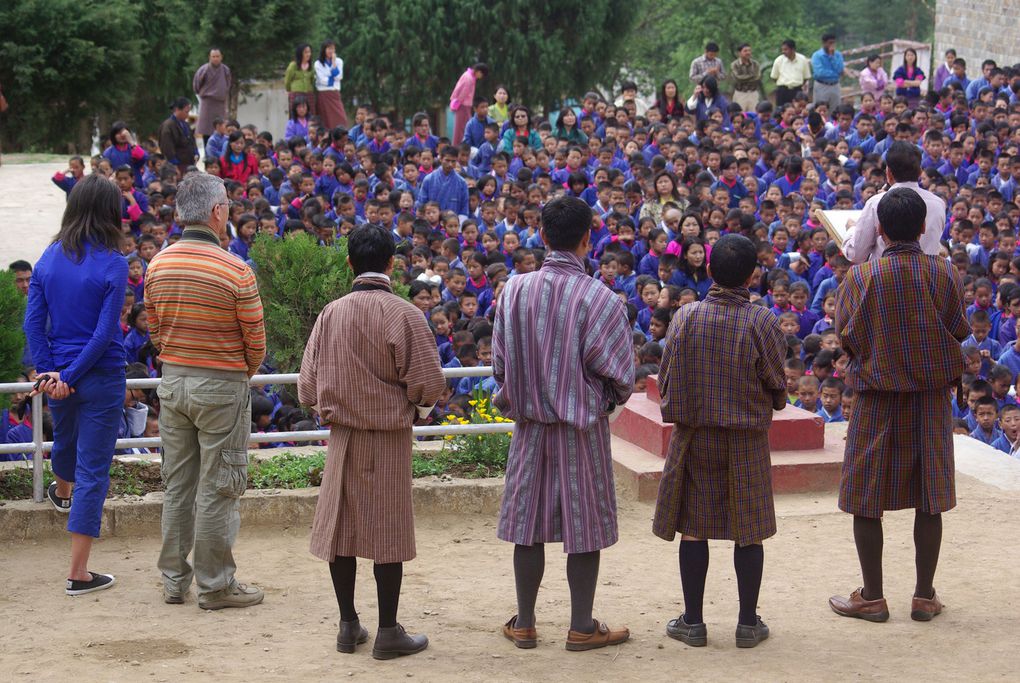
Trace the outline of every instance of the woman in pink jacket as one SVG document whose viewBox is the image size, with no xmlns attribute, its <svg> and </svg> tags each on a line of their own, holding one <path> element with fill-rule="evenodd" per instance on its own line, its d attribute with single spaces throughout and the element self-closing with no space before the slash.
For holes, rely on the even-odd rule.
<svg viewBox="0 0 1020 683">
<path fill-rule="evenodd" d="M 867 59 L 867 64 L 866 68 L 862 69 L 859 74 L 859 83 L 863 93 L 871 93 L 877 101 L 885 90 L 888 84 L 888 77 L 882 65 L 882 58 L 876 54 L 872 54 Z"/>
<path fill-rule="evenodd" d="M 453 140 L 454 144 L 460 144 L 463 140 L 465 127 L 472 114 L 472 106 L 474 98 L 476 81 L 488 75 L 489 67 L 483 63 L 476 63 L 461 75 L 450 97 L 450 108 L 455 114 L 455 118 Z"/>
</svg>

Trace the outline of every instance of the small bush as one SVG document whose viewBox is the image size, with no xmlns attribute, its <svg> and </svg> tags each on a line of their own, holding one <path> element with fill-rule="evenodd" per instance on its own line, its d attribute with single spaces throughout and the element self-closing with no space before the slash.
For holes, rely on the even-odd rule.
<svg viewBox="0 0 1020 683">
<path fill-rule="evenodd" d="M 0 383 L 16 382 L 22 368 L 22 358 L 25 345 L 25 339 L 22 329 L 25 311 L 26 299 L 17 289 L 13 272 L 2 270 L 0 274 Z M 0 394 L 0 406 L 6 406 L 10 398 L 10 394 Z"/>
</svg>

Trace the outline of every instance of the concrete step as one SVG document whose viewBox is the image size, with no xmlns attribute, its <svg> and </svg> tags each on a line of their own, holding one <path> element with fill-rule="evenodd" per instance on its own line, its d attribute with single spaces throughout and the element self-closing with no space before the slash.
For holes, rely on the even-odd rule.
<svg viewBox="0 0 1020 683">
<path fill-rule="evenodd" d="M 636 394 L 629 399 L 619 417 L 611 424 L 611 433 L 650 452 L 665 458 L 672 430 L 672 424 L 662 422 L 659 400 Z M 804 410 L 788 405 L 784 410 L 775 412 L 769 435 L 771 448 L 776 451 L 785 450 L 809 450 L 822 448 L 824 444 L 825 424 L 822 419 Z"/>
<path fill-rule="evenodd" d="M 783 494 L 817 492 L 830 492 L 838 490 L 845 443 L 843 439 L 845 428 L 830 428 L 829 443 L 826 447 L 807 450 L 780 450 L 771 452 L 773 490 L 775 494 Z M 655 501 L 665 460 L 615 435 L 612 439 L 612 448 L 617 489 L 628 498 L 644 501 Z"/>
</svg>

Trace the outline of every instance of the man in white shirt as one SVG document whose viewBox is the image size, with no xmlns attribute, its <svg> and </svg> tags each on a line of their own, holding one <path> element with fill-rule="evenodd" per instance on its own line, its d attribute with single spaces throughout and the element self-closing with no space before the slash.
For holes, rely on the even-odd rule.
<svg viewBox="0 0 1020 683">
<path fill-rule="evenodd" d="M 798 91 L 802 91 L 811 77 L 811 69 L 810 60 L 804 55 L 797 52 L 795 41 L 788 39 L 782 42 L 782 54 L 775 59 L 770 76 L 776 83 L 776 107 L 777 111 L 781 110 L 782 106 L 792 101 Z"/>
<path fill-rule="evenodd" d="M 916 146 L 906 141 L 897 141 L 890 146 L 886 158 L 886 177 L 891 189 L 897 187 L 907 187 L 917 192 L 925 202 L 927 211 L 924 230 L 919 240 L 922 251 L 929 255 L 938 255 L 940 251 L 940 241 L 946 224 L 946 204 L 942 199 L 919 186 L 917 182 L 921 171 L 921 155 Z M 885 192 L 877 194 L 868 200 L 857 223 L 848 222 L 848 228 L 852 228 L 842 247 L 844 255 L 854 264 L 863 263 L 872 258 L 881 257 L 887 245 L 877 232 L 877 206 Z"/>
</svg>

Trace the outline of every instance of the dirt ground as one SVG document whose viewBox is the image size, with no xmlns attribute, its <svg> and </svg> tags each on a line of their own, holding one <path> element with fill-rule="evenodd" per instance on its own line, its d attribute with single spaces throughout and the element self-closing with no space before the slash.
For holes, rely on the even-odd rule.
<svg viewBox="0 0 1020 683">
<path fill-rule="evenodd" d="M 197 608 L 193 591 L 184 606 L 163 605 L 155 563 L 157 538 L 105 538 L 95 547 L 92 568 L 115 573 L 119 583 L 110 591 L 76 599 L 62 595 L 68 543 L 61 539 L 4 548 L 0 571 L 3 646 L 0 650 L 0 680 L 166 681 L 199 680 L 247 681 L 414 678 L 420 680 L 672 680 L 689 675 L 701 680 L 845 680 L 854 676 L 895 680 L 992 680 L 1016 676 L 1016 615 L 1020 600 L 1020 552 L 1015 541 L 1017 495 L 959 477 L 959 508 L 946 515 L 943 555 L 936 586 L 948 609 L 931 624 L 908 619 L 913 583 L 910 512 L 889 514 L 886 525 L 886 593 L 893 616 L 886 625 L 837 618 L 825 602 L 832 593 L 849 593 L 859 582 L 849 517 L 835 510 L 835 495 L 779 497 L 779 535 L 766 543 L 766 569 L 759 611 L 772 629 L 772 638 L 753 650 L 737 650 L 732 639 L 738 606 L 729 544 L 713 543 L 705 612 L 710 646 L 696 650 L 664 636 L 665 622 L 682 611 L 675 547 L 650 534 L 651 505 L 621 502 L 621 542 L 603 553 L 596 617 L 631 628 L 632 640 L 622 646 L 583 654 L 563 651 L 570 610 L 562 552 L 551 545 L 538 611 L 539 648 L 519 651 L 498 634 L 498 628 L 514 611 L 511 546 L 496 539 L 493 517 L 434 516 L 418 518 L 418 559 L 406 565 L 400 620 L 410 630 L 428 633 L 432 641 L 426 653 L 385 663 L 370 658 L 371 640 L 354 655 L 341 655 L 333 649 L 338 613 L 325 565 L 307 554 L 307 528 L 245 528 L 235 549 L 240 579 L 260 584 L 268 593 L 263 606 L 207 613 Z M 363 621 L 372 633 L 376 625 L 374 587 L 368 562 L 362 562 L 357 596 Z"/>
<path fill-rule="evenodd" d="M 0 172 L 0 265 L 5 269 L 10 262 L 21 259 L 34 263 L 58 231 L 65 203 L 65 194 L 50 181 L 54 173 L 66 169 L 66 156 L 4 154 Z"/>
</svg>

